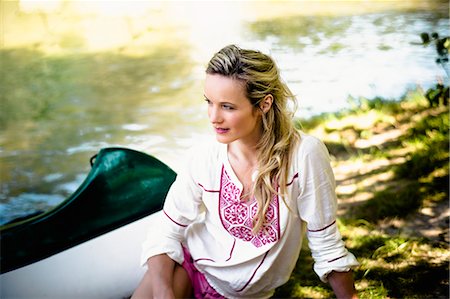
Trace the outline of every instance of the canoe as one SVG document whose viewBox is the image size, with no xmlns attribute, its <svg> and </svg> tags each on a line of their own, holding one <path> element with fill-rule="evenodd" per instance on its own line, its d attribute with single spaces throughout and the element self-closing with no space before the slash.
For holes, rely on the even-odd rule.
<svg viewBox="0 0 450 299">
<path fill-rule="evenodd" d="M 1 298 L 124 298 L 130 295 L 142 276 L 144 270 L 139 264 L 141 245 L 146 236 L 146 231 L 149 225 L 158 225 L 158 218 L 166 195 L 176 176 L 175 172 L 156 158 L 138 151 L 125 148 L 112 147 L 102 149 L 91 160 L 92 168 L 85 180 L 71 196 L 50 211 L 13 222 L 0 227 L 0 272 Z"/>
</svg>

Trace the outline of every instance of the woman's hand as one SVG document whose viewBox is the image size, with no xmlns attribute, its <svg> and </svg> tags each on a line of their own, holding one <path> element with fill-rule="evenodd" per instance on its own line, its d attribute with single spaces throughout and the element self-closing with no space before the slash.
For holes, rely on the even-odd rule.
<svg viewBox="0 0 450 299">
<path fill-rule="evenodd" d="M 335 294 L 338 299 L 354 299 L 358 298 L 357 293 L 354 286 L 353 275 L 353 271 L 344 272 L 340 272 L 332 271 L 327 277 L 330 284 Z"/>
</svg>

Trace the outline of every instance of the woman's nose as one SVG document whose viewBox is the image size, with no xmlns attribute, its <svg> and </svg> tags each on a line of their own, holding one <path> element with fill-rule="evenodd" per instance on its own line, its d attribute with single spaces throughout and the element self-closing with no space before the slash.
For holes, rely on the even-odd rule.
<svg viewBox="0 0 450 299">
<path fill-rule="evenodd" d="M 208 110 L 209 119 L 211 123 L 219 123 L 223 120 L 221 120 L 220 110 L 215 107 L 210 107 Z"/>
</svg>

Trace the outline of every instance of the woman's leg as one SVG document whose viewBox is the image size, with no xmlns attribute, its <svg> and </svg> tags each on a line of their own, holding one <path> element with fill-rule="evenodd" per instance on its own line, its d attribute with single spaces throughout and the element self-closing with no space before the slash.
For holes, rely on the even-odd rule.
<svg viewBox="0 0 450 299">
<path fill-rule="evenodd" d="M 178 264 L 175 266 L 174 273 L 173 287 L 175 298 L 192 298 L 194 297 L 193 292 L 193 287 L 190 279 L 187 272 L 183 267 Z"/>
</svg>

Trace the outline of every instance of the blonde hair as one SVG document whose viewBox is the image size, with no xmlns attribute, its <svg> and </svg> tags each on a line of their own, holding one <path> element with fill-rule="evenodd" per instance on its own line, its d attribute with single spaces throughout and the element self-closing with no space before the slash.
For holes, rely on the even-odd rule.
<svg viewBox="0 0 450 299">
<path fill-rule="evenodd" d="M 285 197 L 287 193 L 288 175 L 291 162 L 291 154 L 295 145 L 300 138 L 299 134 L 292 121 L 293 114 L 297 106 L 297 100 L 285 83 L 281 80 L 278 68 L 272 58 L 258 51 L 242 49 L 234 45 L 228 45 L 215 54 L 209 62 L 206 70 L 206 74 L 218 74 L 238 80 L 244 83 L 247 97 L 255 109 L 259 109 L 261 101 L 269 94 L 273 96 L 273 102 L 268 112 L 262 114 L 263 135 L 257 146 L 258 150 L 258 174 L 254 183 L 251 194 L 255 197 L 258 203 L 258 209 L 253 222 L 253 233 L 257 232 L 262 228 L 269 205 L 273 196 L 277 194 L 286 202 Z M 289 110 L 288 103 L 289 99 L 293 104 L 293 110 Z"/>
</svg>

